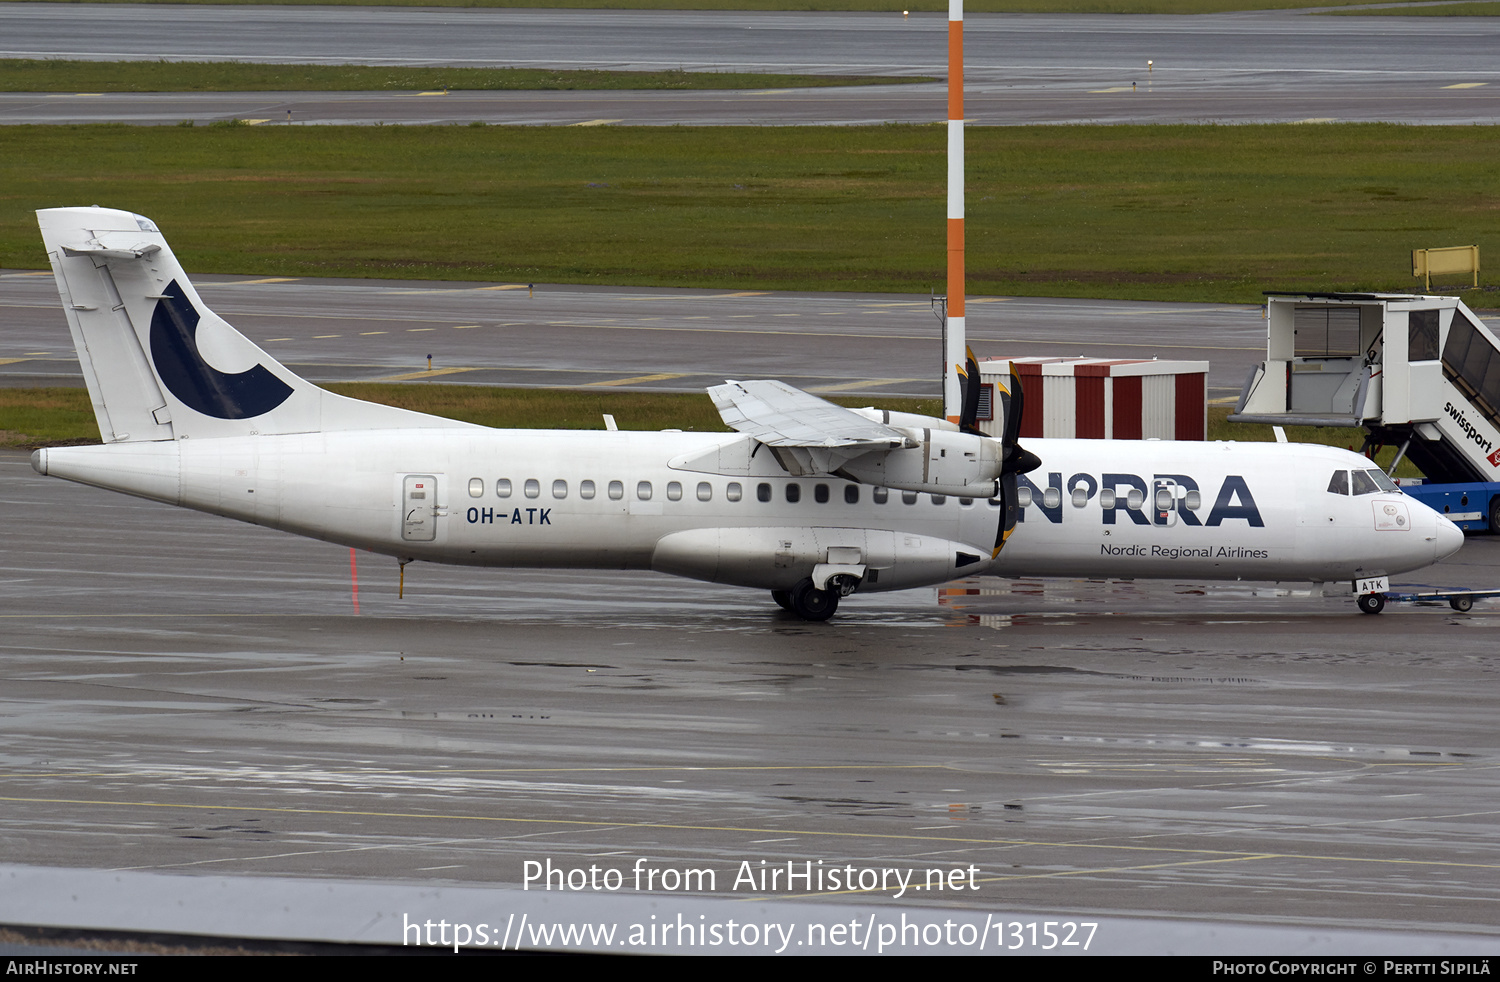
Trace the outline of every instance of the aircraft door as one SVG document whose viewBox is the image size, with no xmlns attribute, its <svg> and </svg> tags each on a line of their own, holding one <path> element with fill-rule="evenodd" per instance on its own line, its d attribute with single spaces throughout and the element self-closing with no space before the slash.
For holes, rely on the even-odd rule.
<svg viewBox="0 0 1500 982">
<path fill-rule="evenodd" d="M 1179 504 L 1183 495 L 1180 485 L 1169 479 L 1154 479 L 1151 505 L 1152 524 L 1158 527 L 1171 527 L 1177 525 Z"/>
<path fill-rule="evenodd" d="M 403 481 L 402 500 L 402 540 L 407 541 L 434 541 L 436 534 L 437 502 L 437 478 L 432 475 L 406 475 Z"/>
</svg>

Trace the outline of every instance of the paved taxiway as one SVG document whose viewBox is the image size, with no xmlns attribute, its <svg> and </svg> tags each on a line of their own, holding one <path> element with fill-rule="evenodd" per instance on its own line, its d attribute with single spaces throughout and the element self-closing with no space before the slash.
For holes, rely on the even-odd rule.
<svg viewBox="0 0 1500 982">
<path fill-rule="evenodd" d="M 194 283 L 215 311 L 293 369 L 316 381 L 397 380 L 516 385 L 585 385 L 694 391 L 732 377 L 775 377 L 824 394 L 937 396 L 939 325 L 928 298 L 885 294 L 813 294 L 541 285 L 531 292 L 522 284 L 371 281 L 194 276 Z M 1262 310 L 1257 306 L 983 297 L 969 299 L 968 337 L 979 356 L 1088 355 L 1103 357 L 1154 357 L 1210 361 L 1210 396 L 1224 399 L 1237 395 L 1250 367 L 1264 355 Z M 51 272 L 0 272 L 0 308 L 6 324 L 0 335 L 0 385 L 82 384 Z"/>
<path fill-rule="evenodd" d="M 724 888 L 743 859 L 917 868 L 977 866 L 978 892 L 905 897 L 902 904 L 1092 917 L 1277 925 L 1305 931 L 1354 926 L 1388 931 L 1383 951 L 1403 950 L 1400 931 L 1485 935 L 1493 948 L 1500 887 L 1500 739 L 1494 731 L 1500 604 L 1483 602 L 1471 613 L 1393 606 L 1378 618 L 1359 615 L 1347 597 L 1278 596 L 1272 585 L 979 581 L 946 590 L 851 598 L 828 625 L 793 621 L 758 593 L 648 575 L 408 567 L 405 600 L 396 600 L 394 562 L 359 554 L 359 612 L 352 605 L 349 550 L 36 476 L 21 453 L 0 453 L 0 497 L 9 515 L 0 634 L 0 838 L 13 865 L 518 886 L 527 859 L 577 866 L 714 868 Z M 1484 535 L 1416 582 L 1500 583 L 1500 539 Z M 890 903 L 883 895 L 842 895 L 825 902 Z"/>
<path fill-rule="evenodd" d="M 965 20 L 966 116 L 975 124 L 1347 120 L 1422 123 L 1492 123 L 1500 119 L 1500 76 L 1492 57 L 1500 30 L 1493 18 L 1350 18 L 1267 11 L 1193 17 L 1121 16 L 971 15 Z M 946 20 L 940 15 L 709 12 L 363 9 L 355 23 L 344 8 L 0 4 L 0 57 L 142 59 L 696 70 L 944 76 Z M 157 124 L 230 118 L 327 123 L 379 122 L 577 124 L 741 124 L 931 122 L 946 114 L 941 84 L 855 89 L 757 92 L 333 93 L 0 94 L 0 122 L 108 121 Z"/>
</svg>

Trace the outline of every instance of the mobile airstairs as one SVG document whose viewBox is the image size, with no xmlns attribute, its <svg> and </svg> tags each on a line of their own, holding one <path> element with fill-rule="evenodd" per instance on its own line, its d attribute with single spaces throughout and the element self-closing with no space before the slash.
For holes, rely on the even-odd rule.
<svg viewBox="0 0 1500 982">
<path fill-rule="evenodd" d="M 1402 479 L 1401 489 L 1439 511 L 1464 530 L 1500 532 L 1500 339 L 1456 297 L 1349 293 L 1266 294 L 1267 359 L 1250 372 L 1230 422 L 1351 427 L 1363 430 L 1365 451 L 1388 445 L 1399 448 L 1390 471 L 1406 456 L 1427 476 L 1423 482 Z M 1496 595 L 1494 591 L 1438 591 L 1391 599 L 1446 600 L 1463 611 L 1478 597 Z"/>
</svg>

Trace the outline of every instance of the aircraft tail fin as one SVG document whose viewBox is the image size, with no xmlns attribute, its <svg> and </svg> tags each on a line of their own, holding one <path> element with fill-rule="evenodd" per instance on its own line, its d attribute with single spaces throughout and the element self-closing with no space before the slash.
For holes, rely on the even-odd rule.
<svg viewBox="0 0 1500 982">
<path fill-rule="evenodd" d="M 352 400 L 329 393 L 297 376 L 220 318 L 202 301 L 160 231 L 151 220 L 125 211 L 90 207 L 41 210 L 38 219 L 104 442 L 113 443 L 427 425 L 462 425 L 411 412 Z"/>
</svg>

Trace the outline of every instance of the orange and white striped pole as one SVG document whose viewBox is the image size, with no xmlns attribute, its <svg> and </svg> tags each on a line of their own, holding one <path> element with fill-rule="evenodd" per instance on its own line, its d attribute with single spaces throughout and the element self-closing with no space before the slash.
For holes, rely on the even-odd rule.
<svg viewBox="0 0 1500 982">
<path fill-rule="evenodd" d="M 964 163 L 963 50 L 963 0 L 949 0 L 949 44 L 947 148 L 948 176 L 947 203 L 947 303 L 944 330 L 944 368 L 943 391 L 944 415 L 956 423 L 961 416 L 963 400 L 958 376 L 966 361 L 965 304 Z"/>
</svg>

